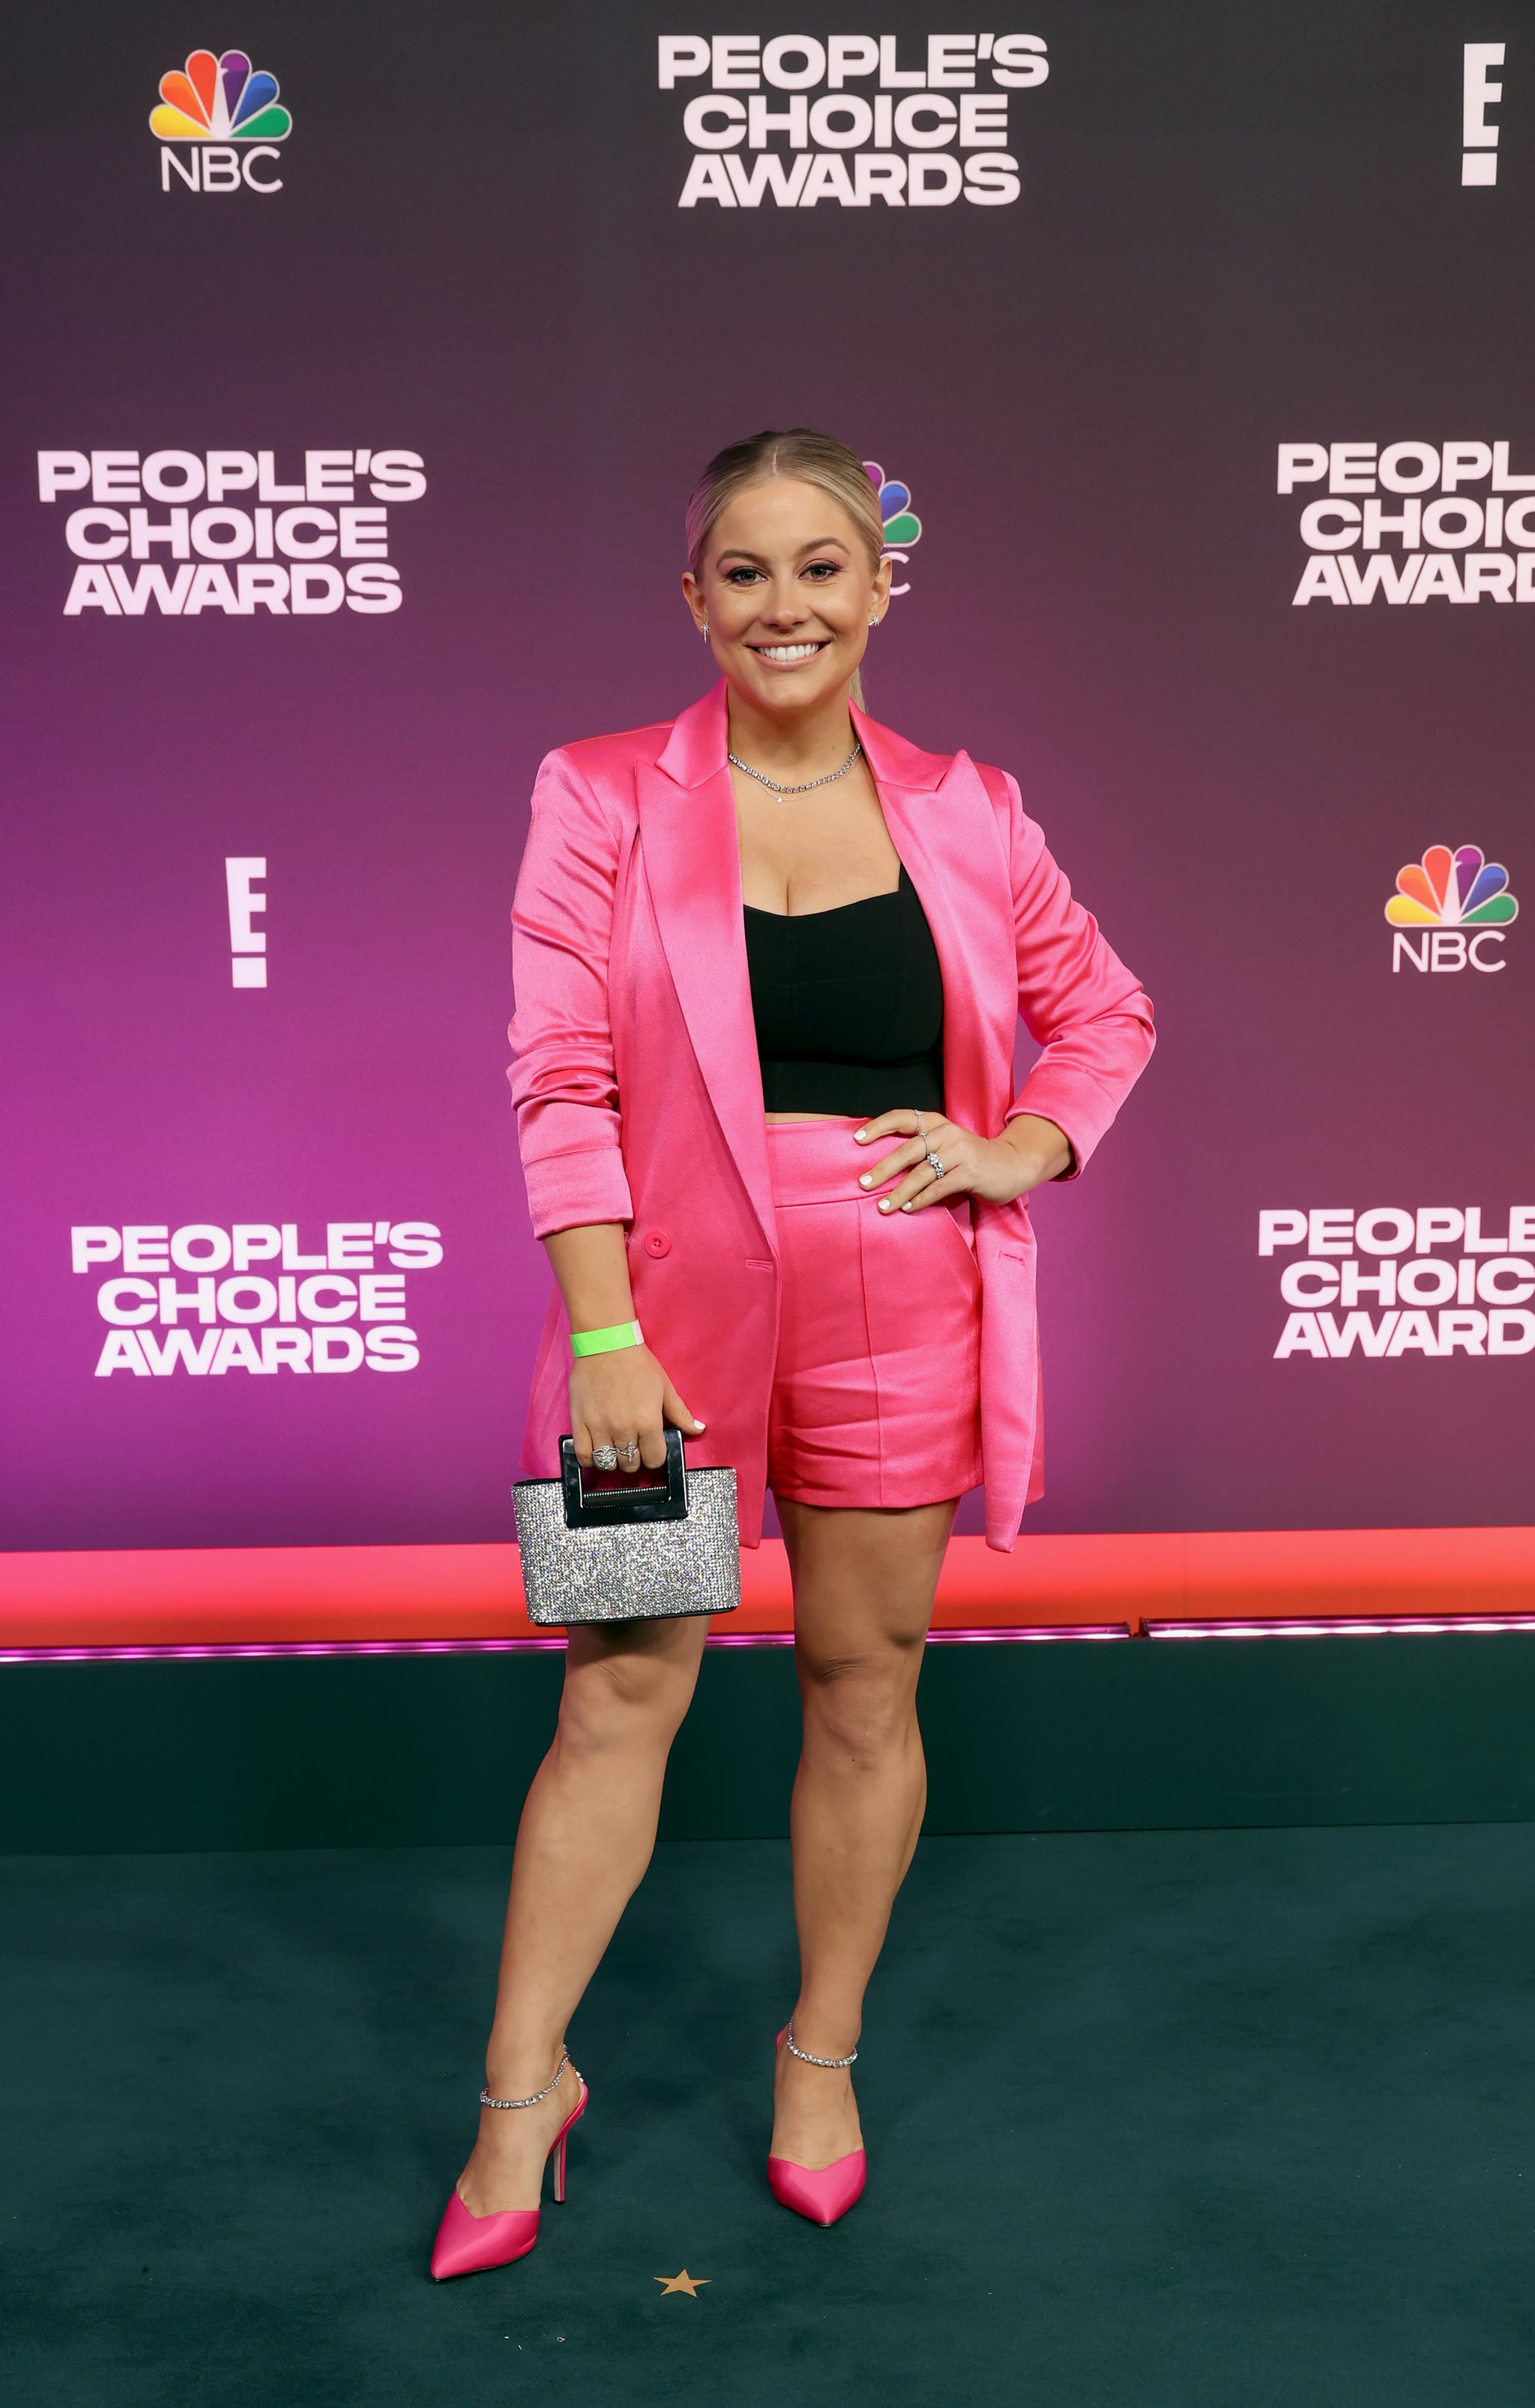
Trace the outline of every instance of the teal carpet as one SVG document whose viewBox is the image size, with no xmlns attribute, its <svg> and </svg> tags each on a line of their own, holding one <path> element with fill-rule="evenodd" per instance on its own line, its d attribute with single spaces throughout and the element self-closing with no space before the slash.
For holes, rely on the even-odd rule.
<svg viewBox="0 0 1535 2408">
<path fill-rule="evenodd" d="M 860 2071 L 871 2188 L 843 2226 L 823 2233 L 773 2205 L 762 2182 L 771 2033 L 792 1998 L 785 1851 L 770 1841 L 664 1846 L 573 2035 L 594 2103 L 571 2147 L 571 2199 L 517 2267 L 438 2289 L 424 2276 L 431 2233 L 471 2133 L 507 1855 L 479 1849 L 0 1859 L 5 2145 L 0 2150 L 0 2377 L 13 2408 L 459 2408 L 489 2401 L 747 2408 L 995 2402 L 1098 2408 L 1528 2408 L 1535 2353 L 1535 1827 L 1486 1826 L 932 1840 L 919 1856 L 871 2001 Z M 654 2279 L 686 2267 L 705 2288 L 665 2296 Z"/>
</svg>

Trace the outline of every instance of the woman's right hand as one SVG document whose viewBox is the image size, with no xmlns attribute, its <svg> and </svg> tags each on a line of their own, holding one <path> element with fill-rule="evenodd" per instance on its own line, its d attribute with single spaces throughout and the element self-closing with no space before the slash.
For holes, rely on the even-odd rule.
<svg viewBox="0 0 1535 2408">
<path fill-rule="evenodd" d="M 669 1424 L 686 1436 L 701 1435 L 706 1426 L 696 1419 L 648 1347 L 642 1345 L 579 1358 L 573 1363 L 569 1384 L 570 1426 L 578 1463 L 591 1469 L 595 1447 L 613 1447 L 619 1454 L 619 1470 L 634 1476 L 642 1465 L 651 1469 L 662 1469 L 666 1461 L 665 1428 Z M 624 1451 L 638 1443 L 638 1460 Z"/>
</svg>

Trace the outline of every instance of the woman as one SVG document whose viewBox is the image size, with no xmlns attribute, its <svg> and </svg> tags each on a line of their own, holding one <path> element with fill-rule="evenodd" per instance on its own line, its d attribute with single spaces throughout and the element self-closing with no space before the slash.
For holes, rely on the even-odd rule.
<svg viewBox="0 0 1535 2408">
<path fill-rule="evenodd" d="M 915 747 L 863 715 L 857 669 L 891 588 L 874 489 L 853 452 L 799 429 L 735 445 L 713 460 L 689 503 L 685 597 L 722 681 L 674 722 L 559 749 L 541 767 L 515 906 L 514 1095 L 531 1211 L 558 1284 L 536 1369 L 524 1455 L 528 1476 L 553 1476 L 565 1427 L 582 1464 L 659 1467 L 667 1423 L 684 1433 L 691 1463 L 736 1468 L 744 1543 L 759 1543 L 766 1486 L 773 1490 L 792 1570 L 805 1738 L 791 1814 L 801 1987 L 778 2047 L 769 2184 L 781 2201 L 829 2224 L 860 2195 L 866 2166 L 852 2078 L 866 1988 L 921 1827 L 926 1791 L 914 1695 L 937 1580 L 959 1496 L 985 1478 L 988 1541 L 1009 1550 L 1038 1477 L 1034 1246 L 1024 1196 L 1038 1182 L 1078 1174 L 1152 1050 L 1151 1006 L 1070 895 L 1009 776 Z M 507 2261 L 534 2246 L 546 2157 L 562 2198 L 566 2139 L 587 2097 L 565 2053 L 566 2028 L 652 1855 L 667 1751 L 693 1694 L 706 1626 L 685 1619 L 571 1629 L 557 1736 L 531 1787 L 519 1829 L 479 2138 L 440 2228 L 432 2268 L 439 2277 Z M 1011 1073 L 1018 1011 L 1044 1050 L 1016 1097 Z"/>
</svg>

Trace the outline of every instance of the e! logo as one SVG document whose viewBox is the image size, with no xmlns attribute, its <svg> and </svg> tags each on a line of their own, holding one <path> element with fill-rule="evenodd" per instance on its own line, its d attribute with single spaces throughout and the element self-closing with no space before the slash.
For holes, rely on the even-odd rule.
<svg viewBox="0 0 1535 2408">
<path fill-rule="evenodd" d="M 1486 122 L 1486 108 L 1502 100 L 1503 83 L 1488 80 L 1487 68 L 1503 65 L 1506 45 L 1501 42 L 1470 42 L 1464 45 L 1463 85 L 1463 133 L 1462 186 L 1491 186 L 1497 182 L 1499 127 Z"/>
<path fill-rule="evenodd" d="M 232 982 L 235 988 L 265 988 L 267 983 L 266 935 L 252 926 L 252 915 L 266 911 L 266 895 L 254 891 L 257 882 L 264 882 L 266 875 L 265 856 L 225 857 L 225 874 L 232 962 Z"/>
</svg>

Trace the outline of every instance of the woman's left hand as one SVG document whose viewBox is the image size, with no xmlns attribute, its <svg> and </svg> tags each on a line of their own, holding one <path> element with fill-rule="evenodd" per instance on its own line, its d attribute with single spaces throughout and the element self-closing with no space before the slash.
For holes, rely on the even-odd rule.
<svg viewBox="0 0 1535 2408">
<path fill-rule="evenodd" d="M 880 1197 L 880 1211 L 912 1211 L 970 1194 L 995 1204 L 1010 1203 L 1034 1186 L 1054 1179 L 1070 1167 L 1073 1157 L 1069 1141 L 1055 1124 L 1039 1115 L 1020 1114 L 1008 1123 L 1001 1137 L 986 1140 L 942 1116 L 901 1108 L 875 1116 L 857 1133 L 858 1142 L 870 1147 L 892 1137 L 905 1140 L 858 1179 L 861 1186 L 873 1189 L 906 1172 L 888 1197 Z M 927 1156 L 936 1156 L 944 1168 L 941 1179 L 936 1176 Z"/>
</svg>

